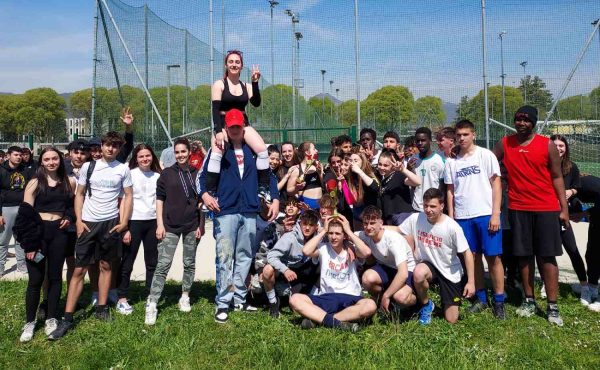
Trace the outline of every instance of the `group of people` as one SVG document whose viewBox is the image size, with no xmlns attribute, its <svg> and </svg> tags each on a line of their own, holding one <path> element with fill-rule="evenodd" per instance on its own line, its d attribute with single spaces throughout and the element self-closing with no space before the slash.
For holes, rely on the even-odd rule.
<svg viewBox="0 0 600 370">
<path fill-rule="evenodd" d="M 548 322 L 563 326 L 558 306 L 558 270 L 556 258 L 565 246 L 581 284 L 581 302 L 599 313 L 598 286 L 600 263 L 598 224 L 599 178 L 581 175 L 569 156 L 569 145 L 563 136 L 544 137 L 534 133 L 538 111 L 532 106 L 521 107 L 514 116 L 515 134 L 501 139 L 491 151 L 476 145 L 475 125 L 466 119 L 435 133 L 439 151 L 434 149 L 434 134 L 424 126 L 403 142 L 393 130 L 382 135 L 383 147 L 377 147 L 377 133 L 369 127 L 361 130 L 358 144 L 345 134 L 334 138 L 326 163 L 321 163 L 315 143 L 268 145 L 249 124 L 245 109 L 248 102 L 260 106 L 259 67 L 252 67 L 252 84 L 239 81 L 244 57 L 235 49 L 225 56 L 225 77 L 212 85 L 212 104 L 215 133 L 208 152 L 184 138 L 177 138 L 159 159 L 148 144 L 133 145 L 132 115 L 124 109 L 125 137 L 110 131 L 99 140 L 77 140 L 69 145 L 67 159 L 54 147 L 43 148 L 36 163 L 23 164 L 23 149 L 11 146 L 0 170 L 1 202 L 0 272 L 4 270 L 8 243 L 14 230 L 19 270 L 26 266 L 29 278 L 26 296 L 26 322 L 20 339 L 23 343 L 33 338 L 37 320 L 45 320 L 45 333 L 50 340 L 59 339 L 74 327 L 74 318 L 88 273 L 97 319 L 111 320 L 111 302 L 119 314 L 128 315 L 134 311 L 128 300 L 131 274 L 139 248 L 143 243 L 148 296 L 145 307 L 145 324 L 156 324 L 158 305 L 179 241 L 183 246 L 183 275 L 179 310 L 191 312 L 190 293 L 194 279 L 197 244 L 205 232 L 205 214 L 212 216 L 216 253 L 216 289 L 214 322 L 227 323 L 231 311 L 256 312 L 262 297 L 271 317 L 279 317 L 284 302 L 303 319 L 301 326 L 306 329 L 321 325 L 355 332 L 377 312 L 417 315 L 420 324 L 430 324 L 435 308 L 429 287 L 438 286 L 443 317 L 450 323 L 457 322 L 463 298 L 471 300 L 470 313 L 491 309 L 496 319 L 505 320 L 505 279 L 511 286 L 519 279 L 525 299 L 515 314 L 529 318 L 539 309 L 534 297 L 534 274 L 536 262 L 544 283 Z M 586 269 L 578 250 L 569 219 L 590 218 Z M 65 260 L 68 268 L 66 305 L 61 319 L 59 306 Z M 489 294 L 484 277 L 484 257 L 487 263 L 491 285 Z M 581 203 L 597 205 L 585 211 Z"/>
</svg>

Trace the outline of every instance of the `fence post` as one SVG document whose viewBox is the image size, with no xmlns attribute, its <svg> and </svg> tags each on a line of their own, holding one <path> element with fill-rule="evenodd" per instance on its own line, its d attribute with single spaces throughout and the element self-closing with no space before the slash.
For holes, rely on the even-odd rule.
<svg viewBox="0 0 600 370">
<path fill-rule="evenodd" d="M 283 142 L 287 142 L 288 140 L 288 130 L 283 130 Z"/>
<path fill-rule="evenodd" d="M 353 125 L 351 126 L 350 127 L 350 135 L 352 139 L 353 142 L 356 142 L 357 140 L 357 127 Z"/>
</svg>

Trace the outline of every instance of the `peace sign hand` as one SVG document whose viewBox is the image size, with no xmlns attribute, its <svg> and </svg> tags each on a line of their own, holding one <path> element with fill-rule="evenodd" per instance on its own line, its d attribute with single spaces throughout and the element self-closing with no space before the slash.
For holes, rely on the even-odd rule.
<svg viewBox="0 0 600 370">
<path fill-rule="evenodd" d="M 403 162 L 402 160 L 396 160 L 395 158 L 391 157 L 392 167 L 394 171 L 398 171 L 398 172 L 402 171 L 404 167 Z"/>
<path fill-rule="evenodd" d="M 252 71 L 251 78 L 252 82 L 258 82 L 261 76 L 260 70 L 259 69 L 259 65 L 252 65 L 251 73 Z"/>
<path fill-rule="evenodd" d="M 133 116 L 130 112 L 131 108 L 129 106 L 125 108 L 123 108 L 120 119 L 121 119 L 121 121 L 127 125 L 131 125 L 133 122 Z"/>
</svg>

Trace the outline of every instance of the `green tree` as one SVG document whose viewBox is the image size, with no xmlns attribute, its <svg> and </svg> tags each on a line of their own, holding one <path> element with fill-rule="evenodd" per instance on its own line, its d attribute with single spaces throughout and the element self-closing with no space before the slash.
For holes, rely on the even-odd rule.
<svg viewBox="0 0 600 370">
<path fill-rule="evenodd" d="M 54 90 L 50 88 L 37 88 L 26 91 L 20 98 L 20 102 L 16 107 L 17 109 L 14 115 L 14 122 L 17 128 L 17 133 L 22 134 L 28 134 L 32 133 L 38 139 L 44 141 L 57 141 L 66 139 L 65 120 L 65 110 L 66 104 L 64 99 Z"/>
<path fill-rule="evenodd" d="M 345 126 L 349 126 L 357 124 L 357 102 L 354 98 L 341 103 L 338 107 L 339 121 Z"/>
<path fill-rule="evenodd" d="M 329 99 L 329 97 L 322 98 L 317 96 L 313 96 L 308 100 L 308 104 L 312 110 L 317 116 L 322 123 L 331 123 L 335 116 L 335 105 L 332 100 Z"/>
<path fill-rule="evenodd" d="M 393 86 L 389 85 L 381 88 L 370 94 L 361 104 L 361 120 L 378 130 L 384 131 L 404 123 L 414 120 L 414 99 L 412 94 L 407 87 L 401 86 Z"/>
<path fill-rule="evenodd" d="M 592 104 L 592 100 L 590 96 L 582 94 L 561 99 L 557 105 L 556 111 L 554 115 L 554 118 L 562 120 L 576 120 L 593 119 L 595 112 L 595 105 Z"/>
<path fill-rule="evenodd" d="M 520 80 L 520 84 L 518 88 L 525 100 L 525 91 L 527 96 L 527 104 L 536 107 L 538 110 L 538 118 L 546 117 L 546 113 L 551 107 L 553 100 L 551 92 L 546 88 L 546 84 L 540 77 L 527 75 Z"/>
<path fill-rule="evenodd" d="M 425 96 L 417 99 L 415 102 L 415 117 L 418 125 L 424 125 L 443 126 L 446 122 L 446 115 L 443 106 L 443 102 L 439 97 L 429 96 Z"/>
</svg>

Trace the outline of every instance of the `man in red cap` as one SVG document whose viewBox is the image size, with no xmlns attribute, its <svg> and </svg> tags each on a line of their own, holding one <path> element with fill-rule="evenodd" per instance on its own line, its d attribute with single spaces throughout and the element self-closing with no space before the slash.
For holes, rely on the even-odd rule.
<svg viewBox="0 0 600 370">
<path fill-rule="evenodd" d="M 559 326 L 564 325 L 557 306 L 558 288 L 558 269 L 556 257 L 562 255 L 560 228 L 570 228 L 567 202 L 561 168 L 561 161 L 555 145 L 549 138 L 535 134 L 534 129 L 537 122 L 537 108 L 527 105 L 518 109 L 514 118 L 516 134 L 505 137 L 496 144 L 494 151 L 499 161 L 503 161 L 507 171 L 509 221 L 511 225 L 514 255 L 519 258 L 525 300 L 522 305 L 516 312 L 519 316 L 528 317 L 535 315 L 537 308 L 534 297 L 533 285 L 535 264 L 535 258 L 541 271 L 546 289 L 548 302 L 547 311 L 548 321 Z"/>
<path fill-rule="evenodd" d="M 211 150 L 207 155 L 203 169 L 198 179 L 198 189 L 204 203 L 215 214 L 214 223 L 214 234 L 216 242 L 216 250 L 217 294 L 215 299 L 217 307 L 214 318 L 217 323 L 227 323 L 229 310 L 232 299 L 236 311 L 254 312 L 258 310 L 246 303 L 247 288 L 245 282 L 252 262 L 256 231 L 256 218 L 261 209 L 258 195 L 259 179 L 256 163 L 256 155 L 244 141 L 244 114 L 236 109 L 230 109 L 225 116 L 225 126 L 230 144 L 223 153 L 220 165 L 220 175 L 216 193 L 214 195 L 207 191 L 207 168 L 210 160 Z M 270 222 L 277 216 L 279 209 L 277 182 L 275 176 L 269 173 L 270 181 L 269 191 L 272 200 L 268 214 Z"/>
</svg>

